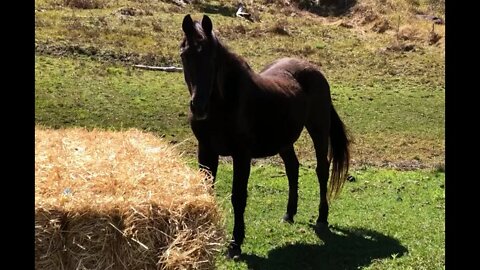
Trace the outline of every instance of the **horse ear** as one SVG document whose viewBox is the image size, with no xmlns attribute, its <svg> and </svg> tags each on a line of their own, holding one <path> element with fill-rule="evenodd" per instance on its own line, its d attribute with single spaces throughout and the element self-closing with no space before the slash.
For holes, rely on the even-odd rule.
<svg viewBox="0 0 480 270">
<path fill-rule="evenodd" d="M 212 33 L 213 26 L 212 23 L 211 19 L 206 15 L 204 15 L 202 19 L 202 27 L 205 33 L 208 37 L 211 37 Z"/>
<path fill-rule="evenodd" d="M 189 14 L 184 17 L 182 25 L 182 28 L 186 35 L 189 35 L 193 33 L 194 29 L 194 24 L 192 19 L 190 15 L 191 14 Z"/>
</svg>

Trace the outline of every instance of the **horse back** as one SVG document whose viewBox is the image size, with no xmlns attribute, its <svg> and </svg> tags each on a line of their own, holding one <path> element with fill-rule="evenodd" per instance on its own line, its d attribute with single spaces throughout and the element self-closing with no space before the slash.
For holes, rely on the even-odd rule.
<svg viewBox="0 0 480 270">
<path fill-rule="evenodd" d="M 294 58 L 282 58 L 275 61 L 262 70 L 259 75 L 263 77 L 274 81 L 289 80 L 293 80 L 300 85 L 299 90 L 303 91 L 309 95 L 313 95 L 330 96 L 330 90 L 329 85 L 325 77 L 319 67 L 305 60 Z"/>
</svg>

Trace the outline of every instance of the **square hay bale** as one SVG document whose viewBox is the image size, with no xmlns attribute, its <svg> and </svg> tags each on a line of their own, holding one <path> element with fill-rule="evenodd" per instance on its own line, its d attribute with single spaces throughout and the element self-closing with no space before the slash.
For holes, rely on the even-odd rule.
<svg viewBox="0 0 480 270">
<path fill-rule="evenodd" d="M 61 227 L 64 222 L 64 215 L 61 211 L 54 209 L 47 210 L 40 207 L 35 209 L 35 261 L 36 269 L 65 269 L 63 264 L 64 260 L 62 257 L 65 254 L 63 245 L 64 241 L 62 232 L 63 228 Z"/>
<path fill-rule="evenodd" d="M 35 131 L 35 265 L 37 270 L 49 269 L 213 269 L 213 258 L 224 242 L 223 220 L 214 198 L 210 180 L 202 172 L 193 170 L 183 164 L 173 149 L 155 136 L 135 130 L 115 132 L 79 129 L 50 130 L 38 126 Z"/>
</svg>

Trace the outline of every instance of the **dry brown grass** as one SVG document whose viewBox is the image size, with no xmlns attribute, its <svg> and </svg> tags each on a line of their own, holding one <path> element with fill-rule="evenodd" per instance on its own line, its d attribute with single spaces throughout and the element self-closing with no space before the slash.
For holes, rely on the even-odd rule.
<svg viewBox="0 0 480 270">
<path fill-rule="evenodd" d="M 87 9 L 97 9 L 105 7 L 108 1 L 109 0 L 63 0 L 64 5 L 70 7 L 70 8 Z"/>
<path fill-rule="evenodd" d="M 135 130 L 124 132 L 88 131 L 82 129 L 50 130 L 37 127 L 35 133 L 35 258 L 36 269 L 129 269 L 207 269 L 213 267 L 213 255 L 223 241 L 222 219 L 213 196 L 210 181 L 205 181 L 203 173 L 193 171 L 181 162 L 173 149 L 154 136 Z"/>
<path fill-rule="evenodd" d="M 434 32 L 431 31 L 434 21 L 427 18 L 430 16 L 422 16 L 419 14 L 436 15 L 434 16 L 444 17 L 444 11 L 432 2 L 442 2 L 440 1 L 397 0 L 361 0 L 356 4 L 342 21 L 343 25 L 350 25 L 352 28 L 370 30 L 377 33 L 386 33 L 399 40 L 421 43 L 431 45 L 435 44 L 445 36 L 445 29 L 444 25 L 437 25 Z"/>
</svg>

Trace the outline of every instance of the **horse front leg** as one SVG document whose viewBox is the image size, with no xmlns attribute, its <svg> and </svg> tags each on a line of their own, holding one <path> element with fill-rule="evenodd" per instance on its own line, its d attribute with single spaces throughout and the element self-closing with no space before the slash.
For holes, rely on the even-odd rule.
<svg viewBox="0 0 480 270">
<path fill-rule="evenodd" d="M 247 201 L 247 192 L 248 180 L 250 172 L 250 166 L 251 158 L 245 155 L 233 156 L 233 179 L 231 200 L 234 211 L 234 220 L 233 237 L 228 248 L 228 258 L 238 259 L 241 254 L 241 248 L 245 235 L 244 213 Z"/>
<path fill-rule="evenodd" d="M 206 144 L 199 142 L 198 147 L 198 158 L 199 168 L 204 170 L 208 172 L 213 177 L 212 188 L 214 185 L 217 171 L 219 155 L 217 154 L 209 147 Z"/>
</svg>

